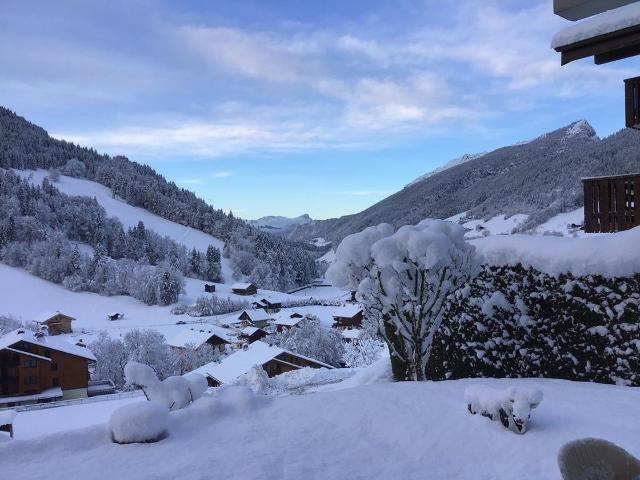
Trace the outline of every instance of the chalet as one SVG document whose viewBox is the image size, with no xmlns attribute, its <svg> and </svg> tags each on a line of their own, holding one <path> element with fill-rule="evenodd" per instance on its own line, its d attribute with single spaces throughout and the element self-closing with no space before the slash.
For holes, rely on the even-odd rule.
<svg viewBox="0 0 640 480">
<path fill-rule="evenodd" d="M 260 328 L 248 326 L 241 330 L 240 334 L 240 338 L 245 341 L 251 344 L 256 341 L 260 340 L 268 335 L 266 331 Z"/>
<path fill-rule="evenodd" d="M 124 318 L 124 314 L 122 313 L 116 312 L 112 312 L 108 314 L 107 315 L 108 320 L 113 321 L 120 320 Z"/>
<path fill-rule="evenodd" d="M 205 292 L 208 293 L 213 293 L 216 291 L 216 287 L 215 284 L 205 284 L 204 287 Z"/>
<path fill-rule="evenodd" d="M 248 296 L 257 294 L 257 286 L 253 283 L 234 283 L 231 288 L 233 293 L 237 295 Z"/>
<path fill-rule="evenodd" d="M 49 335 L 58 335 L 64 333 L 72 333 L 72 327 L 71 322 L 76 318 L 57 312 L 50 312 L 44 313 L 35 318 L 34 321 L 48 330 Z"/>
<path fill-rule="evenodd" d="M 585 232 L 615 232 L 632 228 L 640 225 L 640 209 L 637 208 L 635 194 L 640 192 L 640 173 L 631 175 L 620 175 L 599 177 L 583 178 L 585 227 Z"/>
<path fill-rule="evenodd" d="M 272 317 L 265 312 L 258 310 L 249 311 L 245 310 L 239 315 L 238 319 L 243 327 L 251 326 L 261 328 L 267 327 L 272 320 Z"/>
<path fill-rule="evenodd" d="M 87 349 L 61 339 L 50 337 L 42 333 L 35 333 L 25 329 L 17 329 L 0 337 L 0 406 L 12 406 L 25 404 L 46 402 L 59 399 L 81 398 L 87 396 L 89 374 L 88 369 L 89 363 L 97 361 L 95 356 Z"/>
<path fill-rule="evenodd" d="M 223 328 L 211 325 L 203 326 L 186 329 L 181 332 L 167 342 L 169 346 L 177 350 L 188 349 L 192 349 L 197 350 L 206 344 L 210 345 L 216 348 L 222 353 L 225 349 L 226 345 L 231 344 L 231 331 Z"/>
<path fill-rule="evenodd" d="M 263 309 L 267 313 L 276 313 L 280 311 L 282 307 L 282 303 L 278 302 L 271 302 L 268 298 L 264 298 L 259 301 L 253 303 L 254 308 L 259 309 Z"/>
<path fill-rule="evenodd" d="M 290 313 L 285 311 L 284 314 L 278 315 L 275 320 L 276 330 L 279 332 L 283 332 L 300 325 L 306 318 L 301 314 L 296 312 Z"/>
<path fill-rule="evenodd" d="M 334 321 L 333 328 L 344 329 L 360 328 L 362 326 L 363 316 L 363 309 L 357 304 L 349 304 L 335 311 L 333 317 Z"/>
<path fill-rule="evenodd" d="M 245 348 L 227 357 L 219 363 L 212 362 L 193 371 L 204 375 L 207 379 L 210 386 L 219 386 L 233 383 L 256 366 L 261 366 L 267 373 L 270 378 L 286 372 L 306 367 L 315 368 L 335 368 L 327 364 L 283 349 L 275 346 L 271 346 L 261 341 L 256 341 Z"/>
<path fill-rule="evenodd" d="M 341 331 L 342 339 L 345 343 L 358 344 L 360 340 L 360 336 L 363 330 L 360 329 L 346 329 Z"/>
<path fill-rule="evenodd" d="M 554 0 L 554 13 L 563 17 L 577 22 L 556 33 L 552 41 L 552 47 L 561 54 L 561 64 L 564 65 L 579 59 L 594 57 L 594 63 L 599 65 L 623 59 L 640 54 L 640 3 L 636 0 Z M 625 126 L 640 129 L 640 77 L 625 79 Z"/>
</svg>

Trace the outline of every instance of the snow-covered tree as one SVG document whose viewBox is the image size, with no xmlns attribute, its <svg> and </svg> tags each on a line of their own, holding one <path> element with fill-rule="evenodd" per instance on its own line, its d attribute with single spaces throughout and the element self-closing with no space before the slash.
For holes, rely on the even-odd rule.
<svg viewBox="0 0 640 480">
<path fill-rule="evenodd" d="M 475 253 L 475 248 L 464 240 L 465 230 L 459 225 L 439 220 L 427 219 L 414 226 L 404 226 L 394 233 L 390 225 L 383 224 L 346 237 L 336 251 L 337 261 L 328 269 L 327 276 L 336 286 L 357 290 L 357 298 L 365 306 L 365 313 L 379 319 L 379 330 L 390 351 L 394 377 L 399 380 L 424 380 L 434 337 L 442 322 L 446 299 L 479 271 L 480 263 Z"/>
<path fill-rule="evenodd" d="M 352 368 L 359 368 L 369 366 L 379 358 L 383 352 L 385 347 L 378 339 L 367 337 L 359 338 L 358 341 L 345 344 L 345 351 L 343 361 L 346 366 Z"/>
<path fill-rule="evenodd" d="M 124 367 L 127 361 L 127 356 L 123 342 L 118 339 L 111 338 L 105 331 L 99 333 L 99 337 L 87 346 L 93 352 L 96 357 L 96 362 L 92 376 L 96 380 L 112 380 L 117 389 L 121 389 L 125 386 L 124 371 Z"/>
<path fill-rule="evenodd" d="M 309 316 L 297 326 L 272 336 L 270 342 L 285 349 L 320 361 L 335 366 L 339 366 L 344 356 L 344 345 L 340 332 L 334 329 L 329 328 L 322 326 L 317 317 Z"/>
</svg>

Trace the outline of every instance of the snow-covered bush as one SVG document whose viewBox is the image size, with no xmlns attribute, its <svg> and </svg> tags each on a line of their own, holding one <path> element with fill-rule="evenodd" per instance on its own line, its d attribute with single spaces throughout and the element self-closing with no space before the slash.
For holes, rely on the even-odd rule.
<svg viewBox="0 0 640 480">
<path fill-rule="evenodd" d="M 178 410 L 185 407 L 204 393 L 203 384 L 201 380 L 195 379 L 198 374 L 192 373 L 189 377 L 177 376 L 171 376 L 161 381 L 158 378 L 152 368 L 144 364 L 132 361 L 128 361 L 124 368 L 126 383 L 134 387 L 141 388 L 148 400 L 158 403 L 165 406 L 170 410 Z"/>
<path fill-rule="evenodd" d="M 518 387 L 512 387 L 502 390 L 495 389 L 481 385 L 473 385 L 465 389 L 464 396 L 467 407 L 470 413 L 483 415 L 495 421 L 499 421 L 507 428 L 517 433 L 526 433 L 532 410 L 541 403 L 543 396 L 541 390 Z"/>
<path fill-rule="evenodd" d="M 101 331 L 97 339 L 88 345 L 89 350 L 94 353 L 96 360 L 92 375 L 92 378 L 96 380 L 111 380 L 114 384 L 116 389 L 120 390 L 125 386 L 124 367 L 127 361 L 127 354 L 123 342 L 118 339 L 111 338 L 106 332 Z"/>
<path fill-rule="evenodd" d="M 433 339 L 441 324 L 448 295 L 456 291 L 479 270 L 479 262 L 474 248 L 464 240 L 465 229 L 459 225 L 439 220 L 425 220 L 414 226 L 404 226 L 394 233 L 391 225 L 383 224 L 346 237 L 336 250 L 337 261 L 327 270 L 327 277 L 337 286 L 357 291 L 358 298 L 364 306 L 366 316 L 372 315 L 380 321 L 379 330 L 389 349 L 395 378 L 399 380 L 424 380 L 431 352 Z"/>
<path fill-rule="evenodd" d="M 282 348 L 320 361 L 335 366 L 340 366 L 344 355 L 344 343 L 341 335 L 338 330 L 324 327 L 316 317 L 312 316 L 308 316 L 305 320 L 295 327 L 276 334 L 268 338 L 269 342 Z"/>
<path fill-rule="evenodd" d="M 155 402 L 151 401 L 149 402 L 137 402 L 126 405 L 119 408 L 113 412 L 110 418 L 108 427 L 113 442 L 122 444 L 137 443 L 146 443 L 157 442 L 166 436 L 168 424 L 169 412 L 165 406 Z"/>
<path fill-rule="evenodd" d="M 387 348 L 377 339 L 369 337 L 365 337 L 363 338 L 359 338 L 357 342 L 353 342 L 345 344 L 344 347 L 345 352 L 343 358 L 344 363 L 346 367 L 355 368 L 359 368 L 366 367 L 374 363 L 383 353 Z"/>
<path fill-rule="evenodd" d="M 531 268 L 515 267 L 484 267 L 479 275 L 449 299 L 442 326 L 434 341 L 433 359 L 427 375 L 433 380 L 478 377 L 542 377 L 640 386 L 640 348 L 638 319 L 640 315 L 640 275 L 626 278 L 607 278 L 591 276 L 576 277 L 572 275 L 550 276 Z"/>
</svg>

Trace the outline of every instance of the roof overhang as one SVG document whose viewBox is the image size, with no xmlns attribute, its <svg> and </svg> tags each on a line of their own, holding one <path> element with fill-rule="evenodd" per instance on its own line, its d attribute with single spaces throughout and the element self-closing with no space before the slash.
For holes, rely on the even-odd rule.
<svg viewBox="0 0 640 480">
<path fill-rule="evenodd" d="M 566 45 L 555 47 L 555 50 L 561 54 L 561 64 L 564 65 L 577 60 L 593 56 L 594 58 L 594 63 L 599 65 L 619 60 L 640 54 L 640 25 L 636 25 L 624 29 L 597 36 Z"/>
<path fill-rule="evenodd" d="M 554 0 L 554 13 L 568 20 L 577 21 L 601 13 L 605 11 L 629 4 L 637 0 Z"/>
</svg>

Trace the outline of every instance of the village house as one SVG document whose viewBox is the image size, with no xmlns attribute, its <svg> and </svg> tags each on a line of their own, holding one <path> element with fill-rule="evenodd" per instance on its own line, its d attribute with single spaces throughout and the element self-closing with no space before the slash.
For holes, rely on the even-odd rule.
<svg viewBox="0 0 640 480">
<path fill-rule="evenodd" d="M 185 329 L 167 342 L 169 346 L 177 350 L 186 349 L 192 349 L 196 350 L 207 344 L 212 346 L 222 352 L 225 350 L 226 346 L 232 343 L 231 334 L 230 330 L 211 325 L 202 326 Z"/>
<path fill-rule="evenodd" d="M 215 284 L 205 284 L 204 289 L 206 293 L 215 293 L 216 289 L 216 288 Z"/>
<path fill-rule="evenodd" d="M 343 342 L 356 345 L 360 342 L 360 338 L 362 331 L 361 329 L 346 329 L 341 332 Z"/>
<path fill-rule="evenodd" d="M 253 283 L 234 283 L 231 288 L 233 293 L 237 295 L 248 296 L 257 294 L 257 286 Z"/>
<path fill-rule="evenodd" d="M 254 327 L 263 328 L 267 327 L 273 318 L 265 312 L 260 310 L 249 311 L 245 310 L 239 315 L 238 319 L 242 327 L 252 326 Z"/>
<path fill-rule="evenodd" d="M 54 400 L 86 397 L 88 393 L 89 363 L 96 361 L 95 355 L 87 349 L 61 339 L 50 337 L 41 332 L 37 333 L 21 328 L 8 333 L 0 338 L 0 406 L 9 406 L 46 402 Z"/>
<path fill-rule="evenodd" d="M 192 371 L 201 374 L 206 377 L 209 385 L 214 387 L 233 383 L 241 376 L 247 373 L 255 366 L 261 366 L 270 378 L 280 374 L 305 367 L 316 368 L 326 368 L 330 369 L 335 368 L 324 363 L 283 349 L 275 346 L 271 346 L 261 341 L 256 341 L 245 348 L 227 357 L 219 363 L 212 362 Z"/>
<path fill-rule="evenodd" d="M 333 328 L 342 329 L 346 329 L 361 328 L 363 319 L 363 311 L 359 304 L 349 304 L 335 311 L 333 317 L 334 321 Z"/>
<path fill-rule="evenodd" d="M 256 341 L 260 340 L 268 335 L 266 331 L 260 328 L 251 326 L 247 326 L 241 330 L 240 335 L 240 339 L 250 344 Z"/>
<path fill-rule="evenodd" d="M 279 302 L 271 302 L 268 298 L 264 298 L 259 301 L 253 303 L 254 308 L 259 309 L 263 309 L 267 313 L 276 313 L 280 311 L 283 305 Z"/>
<path fill-rule="evenodd" d="M 277 332 L 283 332 L 301 324 L 306 318 L 301 314 L 296 312 L 291 313 L 287 312 L 282 312 L 280 315 L 276 316 L 275 323 Z"/>
<path fill-rule="evenodd" d="M 75 318 L 57 311 L 55 312 L 47 312 L 37 316 L 34 320 L 36 323 L 46 328 L 50 336 L 51 335 L 57 335 L 65 333 L 72 333 L 72 327 L 71 323 Z"/>
</svg>

